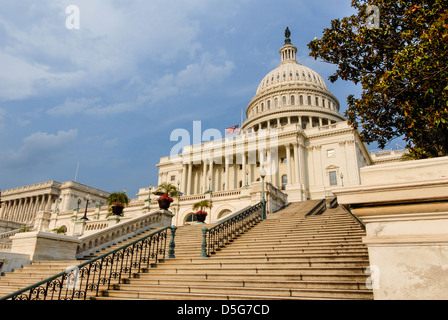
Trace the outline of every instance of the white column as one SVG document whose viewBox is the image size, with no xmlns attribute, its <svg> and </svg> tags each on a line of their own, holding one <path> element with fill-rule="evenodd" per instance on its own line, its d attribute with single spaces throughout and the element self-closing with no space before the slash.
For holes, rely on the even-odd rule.
<svg viewBox="0 0 448 320">
<path fill-rule="evenodd" d="M 212 158 L 209 162 L 209 168 L 211 180 L 210 183 L 211 183 L 210 187 L 212 191 L 216 189 L 213 188 L 215 187 L 214 182 L 214 162 Z M 216 190 L 218 190 L 217 188 Z"/>
<path fill-rule="evenodd" d="M 300 166 L 301 166 L 299 158 L 298 149 L 298 144 L 296 143 L 293 144 L 294 149 L 294 153 L 295 171 L 295 175 L 296 183 L 302 184 L 300 177 Z"/>
<path fill-rule="evenodd" d="M 284 147 L 286 147 L 287 165 L 287 181 L 290 186 L 292 183 L 292 172 L 291 167 L 292 163 L 291 162 L 291 158 L 290 145 L 288 144 Z M 283 184 L 283 181 L 282 182 Z"/>
<path fill-rule="evenodd" d="M 207 181 L 207 163 L 205 159 L 204 158 L 203 164 L 202 181 L 202 191 L 203 193 L 207 191 L 208 190 Z"/>
<path fill-rule="evenodd" d="M 182 174 L 181 189 L 182 187 L 181 192 L 186 195 L 187 181 L 187 168 L 188 164 L 183 164 L 182 169 Z"/>
<path fill-rule="evenodd" d="M 227 155 L 225 158 L 225 189 L 226 191 L 229 190 L 229 159 Z"/>
<path fill-rule="evenodd" d="M 304 148 L 303 144 L 299 144 L 299 159 L 301 164 L 300 169 L 301 183 L 303 188 L 306 188 L 306 180 L 307 182 L 306 175 L 306 170 L 307 164 L 305 160 L 305 146 Z"/>
<path fill-rule="evenodd" d="M 246 174 L 246 158 L 245 153 L 243 150 L 242 157 L 242 184 L 243 188 L 245 186 L 247 181 Z"/>
<path fill-rule="evenodd" d="M 192 172 L 193 166 L 191 162 L 189 165 L 188 163 L 188 170 L 187 187 L 187 195 L 191 195 L 192 179 Z"/>
</svg>

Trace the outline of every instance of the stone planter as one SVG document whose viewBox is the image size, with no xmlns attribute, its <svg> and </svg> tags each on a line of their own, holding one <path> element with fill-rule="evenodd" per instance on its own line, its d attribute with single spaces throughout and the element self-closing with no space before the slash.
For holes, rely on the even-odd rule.
<svg viewBox="0 0 448 320">
<path fill-rule="evenodd" d="M 118 215 L 121 216 L 123 212 L 124 208 L 123 206 L 112 206 L 112 212 L 114 215 Z"/>
<path fill-rule="evenodd" d="M 158 200 L 159 208 L 164 210 L 168 210 L 169 206 L 170 208 L 171 201 L 170 203 L 169 199 L 163 198 L 159 198 Z"/>
<path fill-rule="evenodd" d="M 202 223 L 204 223 L 207 216 L 207 214 L 201 213 L 196 213 L 197 222 Z"/>
</svg>

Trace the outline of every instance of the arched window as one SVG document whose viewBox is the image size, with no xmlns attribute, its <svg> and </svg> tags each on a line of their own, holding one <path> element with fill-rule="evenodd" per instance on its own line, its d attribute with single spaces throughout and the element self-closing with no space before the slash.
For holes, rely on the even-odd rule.
<svg viewBox="0 0 448 320">
<path fill-rule="evenodd" d="M 271 102 L 272 101 L 268 100 L 267 103 L 268 110 L 270 110 Z"/>
<path fill-rule="evenodd" d="M 278 98 L 275 98 L 274 101 L 274 106 L 277 107 L 278 107 Z"/>
<path fill-rule="evenodd" d="M 232 212 L 232 211 L 228 209 L 225 209 L 223 210 L 219 213 L 217 218 L 219 219 L 220 218 Z"/>
<path fill-rule="evenodd" d="M 286 186 L 288 182 L 287 175 L 283 175 L 282 178 L 282 190 L 286 190 Z"/>
<path fill-rule="evenodd" d="M 185 221 L 186 224 L 191 224 L 197 221 L 196 214 L 194 213 L 190 213 L 187 217 Z"/>
<path fill-rule="evenodd" d="M 291 101 L 291 105 L 295 105 L 295 96 L 292 96 L 290 97 Z"/>
<path fill-rule="evenodd" d="M 308 96 L 308 105 L 311 105 L 311 96 Z"/>
<path fill-rule="evenodd" d="M 304 96 L 300 95 L 299 100 L 299 104 L 302 105 L 303 105 L 303 97 Z"/>
<path fill-rule="evenodd" d="M 286 104 L 286 98 L 284 95 L 282 98 L 282 103 L 284 107 Z"/>
<path fill-rule="evenodd" d="M 264 103 L 262 103 L 261 106 L 261 110 L 263 113 L 264 109 Z"/>
<path fill-rule="evenodd" d="M 315 97 L 315 102 L 316 106 L 319 106 L 319 101 L 318 97 Z"/>
</svg>

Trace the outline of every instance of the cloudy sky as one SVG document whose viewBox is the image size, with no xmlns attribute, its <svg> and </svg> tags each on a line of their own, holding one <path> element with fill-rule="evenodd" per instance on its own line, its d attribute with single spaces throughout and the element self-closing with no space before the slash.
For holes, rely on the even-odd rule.
<svg viewBox="0 0 448 320">
<path fill-rule="evenodd" d="M 0 8 L 0 190 L 52 180 L 62 182 L 75 181 L 110 192 L 125 189 L 132 198 L 140 188 L 157 184 L 157 167 L 160 157 L 168 156 L 176 141 L 170 141 L 171 131 L 180 128 L 193 132 L 193 121 L 201 121 L 202 130 L 217 128 L 224 134 L 225 128 L 240 123 L 241 110 L 246 108 L 263 77 L 280 63 L 279 48 L 283 45 L 285 27 L 290 27 L 292 43 L 298 48 L 298 61 L 323 75 L 329 88 L 340 100 L 342 114 L 346 107 L 346 96 L 352 93 L 359 95 L 360 89 L 347 82 L 329 83 L 328 78 L 335 70 L 334 66 L 315 60 L 308 55 L 307 43 L 320 36 L 331 20 L 352 14 L 351 0 L 228 0 L 224 1 L 206 0 L 127 0 L 1 0 Z M 79 12 L 79 26 L 76 19 Z"/>
</svg>

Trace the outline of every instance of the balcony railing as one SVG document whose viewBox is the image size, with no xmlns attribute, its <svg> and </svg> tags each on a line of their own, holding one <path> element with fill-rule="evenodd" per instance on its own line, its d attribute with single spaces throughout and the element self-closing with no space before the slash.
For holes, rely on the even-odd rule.
<svg viewBox="0 0 448 320">
<path fill-rule="evenodd" d="M 148 268 L 164 259 L 168 253 L 168 258 L 174 258 L 174 240 L 176 227 L 166 227 L 160 230 L 80 265 L 69 269 L 52 277 L 4 297 L 0 300 L 85 300 L 89 295 L 98 296 L 100 290 L 105 290 L 110 289 L 113 284 L 119 283 L 121 279 L 132 276 L 132 274 L 140 272 L 142 268 Z M 169 244 L 169 251 L 166 250 L 168 234 L 168 230 L 171 230 L 171 240 Z"/>
<path fill-rule="evenodd" d="M 231 242 L 235 238 L 254 226 L 259 221 L 262 219 L 262 212 L 266 204 L 264 202 L 260 202 L 237 215 L 230 218 L 209 229 L 205 228 L 202 229 L 203 233 L 202 251 L 200 257 L 210 257 L 211 254 L 215 254 L 218 250 Z"/>
</svg>

